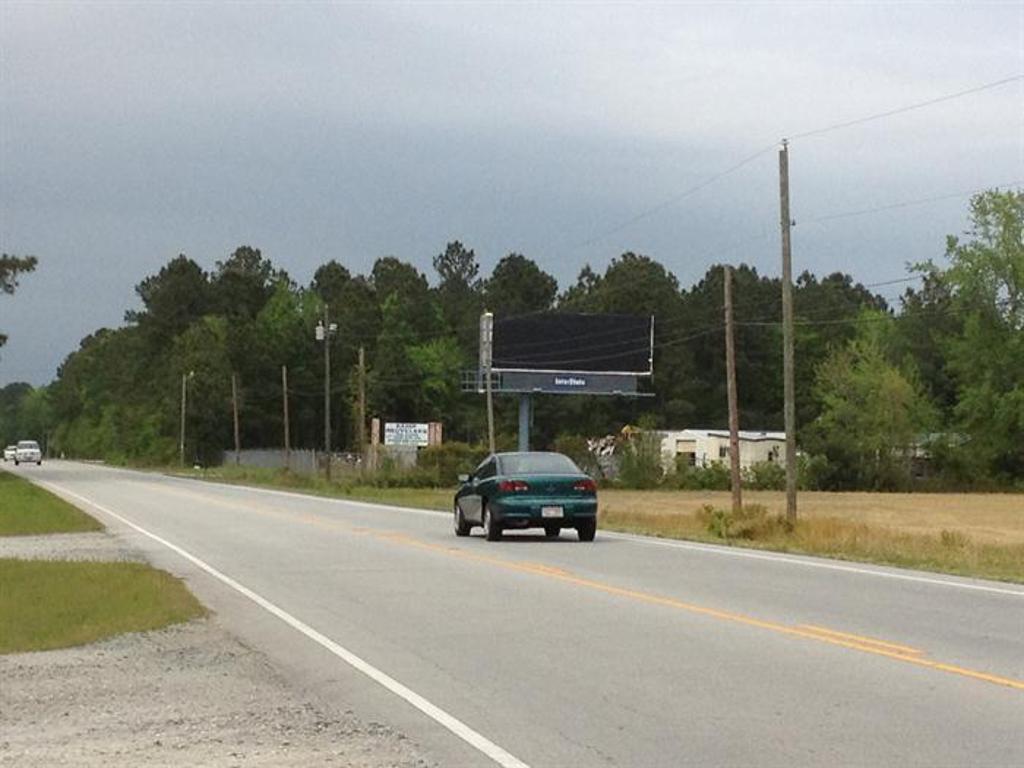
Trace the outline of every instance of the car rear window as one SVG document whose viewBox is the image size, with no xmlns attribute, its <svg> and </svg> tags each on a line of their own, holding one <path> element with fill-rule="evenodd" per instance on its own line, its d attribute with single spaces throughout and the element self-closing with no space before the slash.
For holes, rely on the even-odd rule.
<svg viewBox="0 0 1024 768">
<path fill-rule="evenodd" d="M 18 443 L 18 448 L 29 449 L 38 449 L 38 444 L 34 441 L 22 441 Z"/>
<path fill-rule="evenodd" d="M 579 469 L 567 456 L 551 453 L 527 453 L 506 455 L 500 457 L 502 471 L 504 475 L 527 474 L 582 474 Z"/>
</svg>

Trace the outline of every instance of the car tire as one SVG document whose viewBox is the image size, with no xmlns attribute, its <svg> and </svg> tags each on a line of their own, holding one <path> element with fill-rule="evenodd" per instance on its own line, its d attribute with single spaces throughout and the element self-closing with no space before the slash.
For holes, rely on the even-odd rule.
<svg viewBox="0 0 1024 768">
<path fill-rule="evenodd" d="M 588 520 L 577 523 L 576 528 L 579 540 L 583 542 L 590 542 L 594 540 L 596 533 L 597 525 L 596 520 Z"/>
<path fill-rule="evenodd" d="M 544 527 L 545 536 L 550 539 L 556 538 L 559 536 L 561 528 L 557 525 L 548 525 Z"/>
<path fill-rule="evenodd" d="M 454 505 L 454 509 L 453 513 L 454 517 L 454 531 L 456 536 L 463 537 L 470 535 L 471 526 L 466 521 L 463 513 L 459 504 L 456 502 Z"/>
<path fill-rule="evenodd" d="M 483 522 L 483 530 L 486 540 L 491 541 L 497 541 L 501 539 L 502 531 L 500 523 L 494 519 L 486 502 L 483 502 L 482 518 Z"/>
<path fill-rule="evenodd" d="M 16 458 L 14 462 L 15 464 L 15 466 L 19 466 L 20 463 Z"/>
</svg>

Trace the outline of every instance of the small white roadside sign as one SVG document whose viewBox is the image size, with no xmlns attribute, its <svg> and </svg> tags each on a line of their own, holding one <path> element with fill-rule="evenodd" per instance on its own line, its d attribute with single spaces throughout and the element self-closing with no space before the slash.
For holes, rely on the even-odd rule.
<svg viewBox="0 0 1024 768">
<path fill-rule="evenodd" d="M 413 446 L 420 447 L 429 445 L 429 425 L 425 423 L 386 423 L 384 429 L 384 445 L 389 446 Z"/>
</svg>

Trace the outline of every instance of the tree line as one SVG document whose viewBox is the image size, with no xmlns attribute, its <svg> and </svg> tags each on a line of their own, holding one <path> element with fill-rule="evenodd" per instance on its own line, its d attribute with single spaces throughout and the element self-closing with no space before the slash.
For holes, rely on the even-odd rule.
<svg viewBox="0 0 1024 768">
<path fill-rule="evenodd" d="M 188 377 L 187 455 L 206 464 L 232 444 L 231 375 L 239 382 L 242 446 L 281 446 L 283 438 L 281 366 L 288 368 L 292 446 L 323 445 L 323 347 L 313 334 L 326 306 L 338 330 L 332 343 L 332 444 L 357 451 L 357 362 L 360 346 L 366 351 L 368 413 L 387 421 L 442 421 L 446 439 L 478 444 L 486 441 L 486 420 L 481 397 L 461 391 L 462 371 L 476 367 L 479 316 L 485 308 L 499 316 L 548 311 L 641 314 L 655 316 L 655 358 L 650 399 L 539 397 L 535 405 L 534 446 L 549 447 L 568 436 L 603 436 L 642 421 L 664 429 L 727 427 L 723 323 L 723 269 L 713 264 L 696 284 L 685 288 L 661 262 L 626 251 L 599 273 L 585 265 L 574 283 L 561 290 L 555 278 L 524 254 L 509 253 L 484 277 L 474 250 L 454 240 L 432 259 L 432 276 L 393 256 L 378 258 L 368 274 L 354 274 L 336 259 L 320 265 L 309 285 L 300 285 L 256 248 L 242 245 L 209 272 L 181 254 L 136 286 L 140 307 L 126 313 L 123 327 L 94 331 L 63 361 L 52 384 L 38 388 L 16 382 L 0 390 L 0 437 L 6 443 L 25 435 L 48 440 L 52 452 L 113 460 L 171 462 L 177 455 L 181 376 Z M 1024 192 L 992 190 L 971 199 L 969 232 L 947 240 L 943 259 L 911 266 L 897 307 L 846 273 L 799 275 L 794 286 L 798 442 L 820 488 L 907 488 L 914 456 L 929 455 L 932 472 L 948 487 L 1009 486 L 1024 480 Z M 782 429 L 781 282 L 744 264 L 733 270 L 741 428 Z M 514 445 L 516 402 L 499 397 L 495 404 L 500 443 Z"/>
</svg>

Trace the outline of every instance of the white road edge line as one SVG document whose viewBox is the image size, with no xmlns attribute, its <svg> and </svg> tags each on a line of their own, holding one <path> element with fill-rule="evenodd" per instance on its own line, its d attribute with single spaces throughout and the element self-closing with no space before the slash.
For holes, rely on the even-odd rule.
<svg viewBox="0 0 1024 768">
<path fill-rule="evenodd" d="M 169 549 L 238 592 L 337 656 L 351 666 L 408 703 L 504 768 L 529 768 L 529 766 L 464 723 L 396 680 L 255 592 L 178 546 L 139 526 L 115 512 L 74 492 L 49 482 L 35 480 L 41 485 L 51 490 L 74 498 L 108 515 Z"/>
<path fill-rule="evenodd" d="M 670 541 L 656 538 L 603 530 L 602 535 L 648 546 L 659 546 L 720 555 L 783 563 L 807 567 L 824 569 L 927 584 L 1006 595 L 1024 598 L 1024 591 L 979 584 L 935 578 L 835 563 L 823 562 L 806 557 L 797 557 L 736 548 L 724 547 L 681 541 Z"/>
<path fill-rule="evenodd" d="M 602 530 L 601 535 L 639 545 L 665 547 L 716 555 L 743 558 L 885 578 L 1024 598 L 1024 591 L 994 586 L 877 569 L 824 561 L 808 556 L 794 556 L 733 547 L 711 545 Z M 227 489 L 366 508 L 387 510 L 407 514 L 438 516 L 448 516 L 449 512 L 411 507 L 402 507 L 378 503 L 318 496 L 307 494 L 169 475 L 164 478 L 191 483 L 201 483 Z"/>
</svg>

